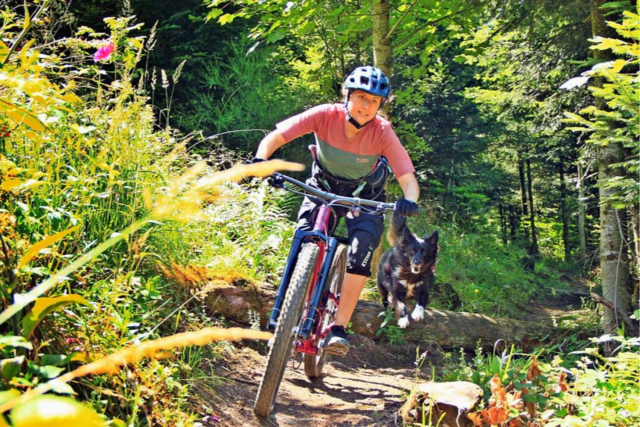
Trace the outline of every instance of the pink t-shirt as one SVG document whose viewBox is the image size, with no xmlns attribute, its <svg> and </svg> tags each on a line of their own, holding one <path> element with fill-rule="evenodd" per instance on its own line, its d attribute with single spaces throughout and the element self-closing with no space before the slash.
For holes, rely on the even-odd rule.
<svg viewBox="0 0 640 427">
<path fill-rule="evenodd" d="M 347 179 L 359 179 L 373 171 L 381 154 L 386 157 L 393 172 L 398 177 L 415 171 L 411 160 L 392 128 L 391 123 L 381 117 L 377 116 L 352 138 L 347 138 L 345 126 L 346 108 L 344 104 L 325 104 L 317 106 L 277 124 L 277 128 L 287 142 L 311 132 L 315 133 L 318 149 L 318 160 L 325 171 L 338 178 Z"/>
</svg>

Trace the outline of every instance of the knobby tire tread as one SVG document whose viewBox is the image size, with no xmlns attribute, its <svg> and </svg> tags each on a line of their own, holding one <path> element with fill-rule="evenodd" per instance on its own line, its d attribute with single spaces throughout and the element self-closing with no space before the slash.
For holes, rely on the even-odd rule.
<svg viewBox="0 0 640 427">
<path fill-rule="evenodd" d="M 338 247 L 331 265 L 328 277 L 325 283 L 325 289 L 336 295 L 340 293 L 346 269 L 347 248 L 342 245 Z M 304 354 L 304 364 L 306 376 L 310 379 L 315 379 L 320 377 L 325 363 L 329 355 L 321 349 L 318 349 L 317 355 L 309 354 Z M 317 320 L 326 326 L 334 321 L 335 314 L 330 314 L 325 311 L 324 317 Z M 328 305 L 333 304 L 329 300 Z"/>
<path fill-rule="evenodd" d="M 273 338 L 273 343 L 269 352 L 265 371 L 258 390 L 254 411 L 257 416 L 265 417 L 270 413 L 292 349 L 293 341 L 293 330 L 299 323 L 306 298 L 319 254 L 319 247 L 313 243 L 305 243 L 302 247 L 287 290 Z"/>
</svg>

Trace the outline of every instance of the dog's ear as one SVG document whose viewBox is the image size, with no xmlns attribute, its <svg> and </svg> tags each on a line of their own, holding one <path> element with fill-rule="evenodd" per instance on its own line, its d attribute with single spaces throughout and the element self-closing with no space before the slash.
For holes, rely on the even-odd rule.
<svg viewBox="0 0 640 427">
<path fill-rule="evenodd" d="M 428 242 L 429 245 L 437 246 L 438 242 L 438 239 L 439 235 L 437 230 L 436 229 L 429 237 L 425 237 L 425 239 L 424 240 Z"/>
</svg>

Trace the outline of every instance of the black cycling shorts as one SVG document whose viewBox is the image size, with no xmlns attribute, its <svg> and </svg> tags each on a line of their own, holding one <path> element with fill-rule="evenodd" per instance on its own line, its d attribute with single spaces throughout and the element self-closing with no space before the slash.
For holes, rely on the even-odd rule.
<svg viewBox="0 0 640 427">
<path fill-rule="evenodd" d="M 335 215 L 331 216 L 329 234 L 333 234 L 341 218 L 345 217 L 348 232 L 349 248 L 347 258 L 347 272 L 353 274 L 369 277 L 371 276 L 371 263 L 373 254 L 379 243 L 384 230 L 384 219 L 382 215 L 364 213 L 360 212 L 356 218 L 348 208 L 334 208 Z M 317 212 L 320 205 L 309 198 L 305 198 L 298 214 L 298 229 L 309 231 L 313 229 Z"/>
</svg>

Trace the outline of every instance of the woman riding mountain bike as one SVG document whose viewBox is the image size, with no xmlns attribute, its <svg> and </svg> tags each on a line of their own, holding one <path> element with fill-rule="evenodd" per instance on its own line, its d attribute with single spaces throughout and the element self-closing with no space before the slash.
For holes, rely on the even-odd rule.
<svg viewBox="0 0 640 427">
<path fill-rule="evenodd" d="M 261 141 L 252 162 L 266 161 L 280 147 L 305 134 L 314 132 L 316 143 L 312 150 L 314 157 L 311 177 L 306 181 L 310 186 L 339 195 L 384 202 L 387 198 L 384 190 L 390 166 L 403 192 L 403 197 L 396 201 L 396 212 L 405 216 L 418 214 L 419 185 L 415 177 L 412 162 L 388 121 L 377 114 L 388 99 L 390 91 L 389 80 L 380 69 L 370 66 L 361 66 L 352 71 L 343 82 L 344 103 L 319 105 L 277 124 L 276 129 Z M 331 218 L 330 229 L 334 230 L 341 218 L 345 216 L 349 244 L 346 273 L 342 286 L 340 301 L 333 325 L 323 344 L 324 352 L 345 356 L 350 348 L 345 328 L 350 320 L 366 281 L 371 274 L 371 264 L 373 253 L 380 241 L 383 232 L 384 224 L 382 216 L 363 212 L 358 215 L 347 209 L 341 209 Z M 312 198 L 306 197 L 298 214 L 298 230 L 312 230 L 320 204 Z M 277 181 L 277 175 L 271 181 Z"/>
<path fill-rule="evenodd" d="M 328 354 L 325 350 L 325 343 L 338 310 L 347 261 L 346 238 L 329 234 L 331 220 L 338 210 L 346 209 L 357 215 L 367 213 L 380 216 L 383 212 L 395 210 L 395 204 L 368 200 L 355 197 L 346 197 L 323 191 L 284 175 L 275 174 L 271 177 L 282 182 L 286 190 L 309 198 L 320 204 L 312 230 L 296 229 L 270 316 L 268 328 L 273 330 L 273 336 L 269 343 L 269 351 L 264 371 L 256 397 L 254 412 L 261 417 L 267 416 L 274 409 L 278 390 L 288 361 L 294 354 L 294 360 L 303 361 L 305 374 L 312 380 L 321 376 Z"/>
</svg>

